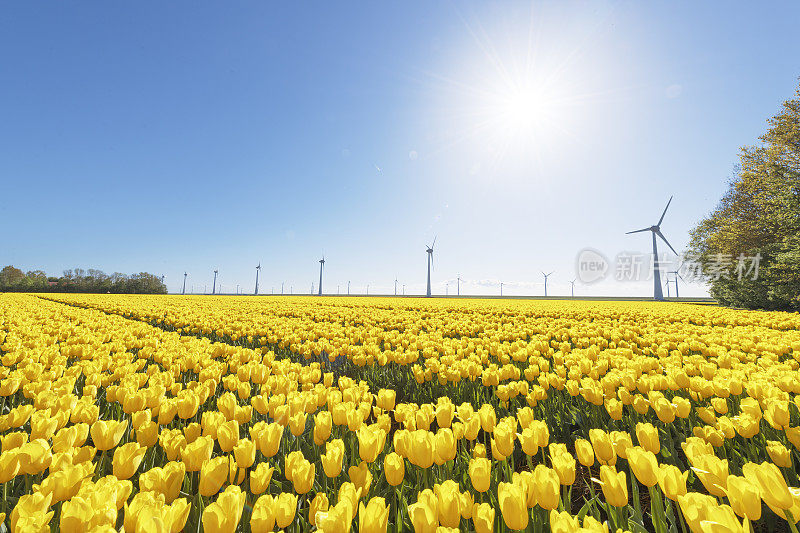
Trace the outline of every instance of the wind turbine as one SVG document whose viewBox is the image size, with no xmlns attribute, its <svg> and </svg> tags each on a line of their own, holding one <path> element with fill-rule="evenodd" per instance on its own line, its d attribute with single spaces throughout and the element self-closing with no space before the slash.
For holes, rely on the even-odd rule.
<svg viewBox="0 0 800 533">
<path fill-rule="evenodd" d="M 502 281 L 500 284 L 500 294 L 501 298 L 503 294 L 503 287 L 504 283 Z"/>
<path fill-rule="evenodd" d="M 551 272 L 547 274 L 545 274 L 542 270 L 542 274 L 544 277 L 544 296 L 547 297 L 547 283 L 548 277 L 554 273 L 555 272 Z"/>
<path fill-rule="evenodd" d="M 427 260 L 427 289 L 426 296 L 431 298 L 431 282 L 430 275 L 431 269 L 433 262 L 433 255 L 436 238 L 436 236 L 430 246 L 426 246 L 426 251 L 428 255 Z"/>
<path fill-rule="evenodd" d="M 314 283 L 312 280 L 311 286 L 310 295 L 313 295 L 314 293 Z"/>
<path fill-rule="evenodd" d="M 666 286 L 667 290 L 667 298 L 671 297 L 670 296 L 670 287 L 669 289 L 670 282 L 668 278 L 667 278 L 664 285 Z"/>
<path fill-rule="evenodd" d="M 318 296 L 322 296 L 322 283 L 323 269 L 325 261 L 324 254 L 322 258 L 319 262 L 320 264 L 320 271 L 319 286 L 318 290 L 319 290 Z"/>
<path fill-rule="evenodd" d="M 258 295 L 258 288 L 259 288 L 258 284 L 259 272 L 261 268 L 260 264 L 260 262 L 256 268 L 256 274 L 255 287 L 254 294 L 257 295 Z"/>
<path fill-rule="evenodd" d="M 216 268 L 213 272 L 214 272 L 214 279 L 212 289 L 212 294 L 215 294 L 216 281 L 217 277 L 218 271 Z"/>
<path fill-rule="evenodd" d="M 405 293 L 405 284 L 403 284 L 402 287 L 402 294 L 404 297 Z"/>
<path fill-rule="evenodd" d="M 348 279 L 347 286 L 347 294 L 349 297 L 350 293 L 350 282 Z"/>
<path fill-rule="evenodd" d="M 161 280 L 162 285 L 164 282 L 165 277 L 162 273 Z"/>
<path fill-rule="evenodd" d="M 460 273 L 457 278 L 457 295 L 460 296 L 460 281 L 462 281 L 461 277 L 460 279 Z"/>
<path fill-rule="evenodd" d="M 649 227 L 625 233 L 630 234 L 648 231 L 652 233 L 653 256 L 654 266 L 654 300 L 659 301 L 664 300 L 660 278 L 660 272 L 657 251 L 657 236 L 662 239 L 667 246 L 677 255 L 679 255 L 667 240 L 661 232 L 660 227 L 672 199 L 671 196 L 657 224 Z"/>
<path fill-rule="evenodd" d="M 570 280 L 571 286 L 571 297 L 574 297 L 574 285 L 576 280 L 574 278 L 571 282 Z"/>
<path fill-rule="evenodd" d="M 397 277 L 394 281 L 394 296 L 397 296 L 397 286 L 398 282 Z"/>
<path fill-rule="evenodd" d="M 281 286 L 281 295 L 284 295 L 284 283 L 286 283 L 282 281 Z"/>
<path fill-rule="evenodd" d="M 449 282 L 446 282 L 446 296 L 449 296 Z"/>
<path fill-rule="evenodd" d="M 186 281 L 187 275 L 188 275 L 186 271 L 184 274 L 184 278 L 182 291 L 182 295 L 185 295 Z"/>
<path fill-rule="evenodd" d="M 675 286 L 676 298 L 679 298 L 678 281 L 679 277 L 682 281 L 683 280 L 678 271 L 669 271 L 666 275 L 672 274 L 676 275 L 674 280 Z M 668 288 L 668 297 L 669 295 L 669 286 Z M 667 283 L 669 283 L 669 281 L 667 278 Z"/>
</svg>

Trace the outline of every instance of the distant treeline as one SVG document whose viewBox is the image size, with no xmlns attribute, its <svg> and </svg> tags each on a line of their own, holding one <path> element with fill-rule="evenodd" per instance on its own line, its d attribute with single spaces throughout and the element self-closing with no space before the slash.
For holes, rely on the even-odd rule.
<svg viewBox="0 0 800 533">
<path fill-rule="evenodd" d="M 62 277 L 53 277 L 40 270 L 24 272 L 17 268 L 10 265 L 0 270 L 0 291 L 9 292 L 63 292 L 86 293 L 107 293 L 166 294 L 167 290 L 160 278 L 152 274 L 144 272 L 130 275 L 119 273 L 107 274 L 99 270 L 93 269 L 86 270 L 79 268 L 64 271 Z"/>
</svg>

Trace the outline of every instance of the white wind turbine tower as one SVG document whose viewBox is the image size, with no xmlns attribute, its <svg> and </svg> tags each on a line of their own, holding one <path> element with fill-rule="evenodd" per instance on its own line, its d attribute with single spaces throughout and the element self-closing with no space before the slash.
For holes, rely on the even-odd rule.
<svg viewBox="0 0 800 533">
<path fill-rule="evenodd" d="M 397 296 L 397 286 L 398 282 L 397 277 L 394 281 L 394 296 Z"/>
<path fill-rule="evenodd" d="M 462 278 L 460 278 L 460 273 L 457 278 L 457 296 L 460 296 L 460 283 L 462 280 Z"/>
<path fill-rule="evenodd" d="M 216 281 L 217 277 L 218 271 L 216 268 L 213 272 L 214 272 L 214 279 L 212 289 L 212 294 L 215 294 Z"/>
<path fill-rule="evenodd" d="M 182 291 L 182 295 L 185 295 L 186 281 L 187 275 L 188 275 L 186 271 L 184 274 L 183 288 Z"/>
<path fill-rule="evenodd" d="M 323 269 L 325 262 L 324 254 L 322 258 L 319 262 L 320 264 L 320 273 L 319 284 L 318 291 L 319 289 L 318 295 L 322 297 L 322 285 Z M 313 294 L 313 290 L 312 288 L 312 292 Z"/>
<path fill-rule="evenodd" d="M 255 287 L 254 294 L 257 295 L 258 295 L 258 284 L 259 272 L 261 268 L 260 264 L 260 262 L 256 268 L 256 274 Z"/>
<path fill-rule="evenodd" d="M 660 227 L 672 199 L 671 196 L 657 224 L 650 227 L 640 229 L 625 233 L 628 234 L 650 231 L 652 235 L 654 270 L 654 300 L 659 301 L 664 300 L 660 278 L 660 271 L 657 250 L 657 236 L 662 239 L 667 246 L 677 255 L 679 255 L 667 240 L 661 232 Z"/>
<path fill-rule="evenodd" d="M 570 280 L 571 288 L 571 297 L 574 297 L 574 290 L 575 280 L 574 278 L 571 282 Z"/>
<path fill-rule="evenodd" d="M 436 238 L 436 236 L 430 246 L 426 246 L 427 258 L 427 289 L 426 296 L 431 298 L 431 280 L 430 275 L 431 269 L 433 262 L 433 255 Z"/>
<path fill-rule="evenodd" d="M 544 276 L 544 296 L 547 297 L 547 281 L 550 275 L 552 275 L 554 272 L 551 271 L 550 273 L 546 274 L 542 271 L 542 275 Z"/>
</svg>

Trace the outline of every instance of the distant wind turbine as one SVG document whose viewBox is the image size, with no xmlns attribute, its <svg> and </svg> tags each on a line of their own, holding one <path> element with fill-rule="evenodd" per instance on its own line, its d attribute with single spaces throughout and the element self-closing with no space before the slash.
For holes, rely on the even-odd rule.
<svg viewBox="0 0 800 533">
<path fill-rule="evenodd" d="M 381 168 L 376 164 L 374 164 L 375 169 L 382 175 L 383 173 Z"/>
<path fill-rule="evenodd" d="M 628 234 L 650 231 L 652 235 L 654 270 L 654 300 L 659 301 L 664 300 L 660 278 L 660 271 L 657 248 L 657 236 L 662 239 L 667 246 L 677 255 L 679 255 L 667 240 L 661 232 L 660 227 L 672 199 L 671 196 L 657 224 L 649 227 L 625 233 Z"/>
<path fill-rule="evenodd" d="M 430 275 L 433 262 L 433 255 L 436 236 L 430 246 L 426 246 L 427 258 L 427 289 L 426 296 L 431 298 L 431 279 Z"/>
<path fill-rule="evenodd" d="M 350 293 L 350 282 L 348 279 L 347 286 L 347 294 L 349 297 Z"/>
<path fill-rule="evenodd" d="M 571 282 L 570 280 L 571 288 L 571 297 L 574 297 L 574 290 L 575 280 L 574 278 Z"/>
<path fill-rule="evenodd" d="M 397 277 L 394 281 L 394 295 L 397 296 L 397 286 L 398 282 Z"/>
<path fill-rule="evenodd" d="M 544 277 L 544 296 L 547 297 L 547 283 L 549 276 L 553 274 L 555 272 L 549 272 L 551 273 L 545 274 L 542 270 L 542 274 Z"/>
<path fill-rule="evenodd" d="M 216 282 L 218 271 L 216 268 L 213 272 L 214 272 L 214 280 L 212 288 L 212 294 L 215 294 Z"/>
<path fill-rule="evenodd" d="M 457 295 L 460 296 L 460 283 L 462 280 L 460 277 L 460 273 L 457 278 Z"/>
<path fill-rule="evenodd" d="M 322 288 L 323 270 L 325 262 L 324 254 L 322 258 L 319 262 L 320 264 L 320 272 L 319 285 L 318 289 L 319 291 L 318 295 L 322 297 Z M 312 292 L 313 294 L 313 289 Z"/>
<path fill-rule="evenodd" d="M 259 272 L 261 268 L 260 262 L 256 268 L 256 274 L 255 287 L 254 294 L 258 296 L 258 291 L 259 287 L 258 284 Z"/>
<path fill-rule="evenodd" d="M 187 275 L 188 275 L 186 271 L 184 274 L 184 278 L 182 291 L 182 295 L 185 295 L 186 281 Z"/>
<path fill-rule="evenodd" d="M 675 276 L 674 280 L 675 286 L 676 298 L 679 298 L 678 279 L 684 280 L 683 279 L 680 275 L 678 271 L 670 271 L 666 273 L 667 275 L 672 274 Z M 669 296 L 669 286 L 668 288 L 668 298 Z M 669 279 L 667 279 L 667 283 L 669 283 Z"/>
<path fill-rule="evenodd" d="M 503 287 L 504 283 L 502 282 L 500 282 L 500 295 L 502 298 L 503 294 Z"/>
</svg>

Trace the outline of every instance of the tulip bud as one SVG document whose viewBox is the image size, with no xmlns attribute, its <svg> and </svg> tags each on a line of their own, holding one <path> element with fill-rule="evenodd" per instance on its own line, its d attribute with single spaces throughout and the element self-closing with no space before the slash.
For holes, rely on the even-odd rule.
<svg viewBox="0 0 800 533">
<path fill-rule="evenodd" d="M 398 486 L 403 482 L 405 474 L 404 460 L 401 456 L 394 452 L 387 454 L 384 460 L 384 473 L 388 483 L 393 486 Z"/>
<path fill-rule="evenodd" d="M 511 529 L 518 530 L 523 530 L 527 527 L 529 519 L 526 492 L 522 486 L 516 484 L 501 482 L 498 489 L 498 500 L 502 516 L 506 526 Z"/>
<path fill-rule="evenodd" d="M 370 533 L 385 533 L 388 525 L 389 508 L 386 504 L 384 498 L 377 497 L 373 497 L 365 507 L 361 502 L 358 515 L 359 517 L 359 532 Z"/>
<path fill-rule="evenodd" d="M 616 507 L 625 507 L 628 503 L 628 497 L 626 476 L 624 471 L 619 472 L 612 466 L 602 465 L 600 469 L 600 479 L 602 486 L 602 491 L 608 503 Z"/>
</svg>

